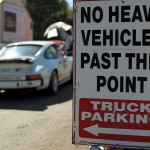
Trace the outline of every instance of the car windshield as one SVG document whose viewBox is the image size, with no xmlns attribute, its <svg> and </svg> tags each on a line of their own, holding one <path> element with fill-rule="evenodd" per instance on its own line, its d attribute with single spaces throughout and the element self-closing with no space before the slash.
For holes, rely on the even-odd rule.
<svg viewBox="0 0 150 150">
<path fill-rule="evenodd" d="M 16 45 L 7 47 L 2 51 L 1 56 L 2 57 L 9 57 L 13 58 L 11 57 L 27 56 L 34 56 L 42 46 L 40 45 Z"/>
</svg>

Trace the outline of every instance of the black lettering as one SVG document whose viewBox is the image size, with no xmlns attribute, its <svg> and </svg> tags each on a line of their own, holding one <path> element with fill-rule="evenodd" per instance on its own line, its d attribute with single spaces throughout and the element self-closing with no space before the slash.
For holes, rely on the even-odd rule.
<svg viewBox="0 0 150 150">
<path fill-rule="evenodd" d="M 103 69 L 109 69 L 111 65 L 111 61 L 107 58 L 110 58 L 110 54 L 108 53 L 103 53 L 101 57 L 101 58 L 104 63 L 101 64 L 101 65 Z"/>
<path fill-rule="evenodd" d="M 143 5 L 143 9 L 146 22 L 150 22 L 150 5 L 149 7 L 149 11 L 147 10 L 146 5 Z"/>
<path fill-rule="evenodd" d="M 137 79 L 140 83 L 140 93 L 144 93 L 144 82 L 147 81 L 147 77 L 137 77 Z"/>
<path fill-rule="evenodd" d="M 132 69 L 132 60 L 135 56 L 135 53 L 126 53 L 126 55 L 125 55 L 128 59 L 127 63 L 128 61 L 128 69 Z"/>
<path fill-rule="evenodd" d="M 137 56 L 136 65 L 136 69 L 140 69 L 140 64 L 143 64 L 143 68 L 141 69 L 146 70 L 147 66 L 147 55 L 148 54 L 144 53 L 143 54 L 143 58 L 140 58 L 140 57 L 142 54 L 138 53 Z"/>
<path fill-rule="evenodd" d="M 97 6 L 97 8 L 96 6 L 93 10 L 93 14 L 92 12 L 93 19 L 96 23 L 100 23 L 102 21 L 103 17 L 103 12 L 102 8 Z M 96 12 L 99 12 L 97 13 L 98 15 L 99 13 L 99 17 L 97 14 L 98 17 L 96 17 L 96 16 Z"/>
<path fill-rule="evenodd" d="M 143 46 L 150 46 L 150 29 L 143 29 L 143 38 L 142 36 L 143 42 Z"/>
<path fill-rule="evenodd" d="M 87 30 L 87 34 L 85 36 L 85 31 L 83 30 L 81 30 L 82 40 L 83 38 L 83 43 L 85 46 L 88 45 L 90 36 L 91 30 Z"/>
<path fill-rule="evenodd" d="M 127 46 L 131 43 L 131 40 L 129 39 L 125 41 L 124 37 L 126 33 L 129 37 L 131 35 L 130 31 L 126 29 L 122 31 L 120 36 L 120 40 L 122 44 L 122 45 Z"/>
<path fill-rule="evenodd" d="M 134 13 L 133 12 L 132 22 L 135 22 L 137 19 L 139 22 L 143 22 L 142 15 L 140 9 L 140 7 L 139 6 L 135 6 Z"/>
<path fill-rule="evenodd" d="M 90 55 L 87 53 L 81 53 L 81 68 L 84 68 L 84 65 L 89 63 L 90 61 Z"/>
<path fill-rule="evenodd" d="M 112 18 L 115 17 L 115 22 L 119 22 L 119 6 L 115 6 L 115 11 L 112 10 L 112 6 L 110 6 L 109 9 L 109 22 L 112 22 Z"/>
<path fill-rule="evenodd" d="M 93 69 L 93 67 L 98 67 L 96 68 L 100 69 L 100 65 L 99 60 L 97 53 L 94 53 L 93 56 L 91 63 L 91 64 L 90 68 Z"/>
<path fill-rule="evenodd" d="M 120 78 L 120 92 L 123 92 L 124 90 L 124 77 L 122 75 Z"/>
<path fill-rule="evenodd" d="M 129 16 L 130 12 L 129 14 L 130 6 L 121 6 L 121 22 L 130 22 L 130 18 Z"/>
<path fill-rule="evenodd" d="M 131 77 L 126 77 L 126 92 L 130 92 L 129 91 L 130 88 L 132 92 L 135 93 L 136 91 L 136 77 L 133 77 L 132 82 L 130 78 Z"/>
<path fill-rule="evenodd" d="M 114 57 L 114 69 L 118 69 L 118 58 L 121 57 L 121 53 L 112 53 L 112 57 Z"/>
<path fill-rule="evenodd" d="M 91 8 L 89 7 L 88 6 L 86 11 L 84 7 L 81 7 L 81 23 L 84 23 L 86 18 L 86 22 L 89 23 L 91 22 L 91 15 L 90 17 L 91 12 Z"/>
<path fill-rule="evenodd" d="M 93 30 L 92 33 L 92 45 L 95 46 L 101 46 L 100 36 L 101 32 L 101 30 Z"/>
<path fill-rule="evenodd" d="M 137 37 L 136 30 L 133 30 L 133 46 L 141 46 L 141 41 L 137 41 Z"/>
<path fill-rule="evenodd" d="M 115 76 L 111 76 L 108 80 L 108 83 L 107 83 L 109 91 L 111 92 L 115 92 L 118 88 L 118 83 L 119 85 L 118 80 Z M 114 83 L 112 84 L 112 81 Z M 111 86 L 113 85 L 114 85 L 115 86 Z"/>
<path fill-rule="evenodd" d="M 109 30 L 110 32 L 108 35 L 106 32 L 107 30 L 104 30 L 103 33 L 103 45 L 106 46 L 107 44 L 106 43 L 107 39 L 109 41 L 109 45 L 112 46 L 113 44 L 113 30 Z"/>
<path fill-rule="evenodd" d="M 103 76 L 97 76 L 97 91 L 100 91 L 100 88 L 105 86 L 106 84 L 106 78 Z"/>
<path fill-rule="evenodd" d="M 115 30 L 115 46 L 118 46 L 119 44 L 119 31 L 117 30 Z"/>
</svg>

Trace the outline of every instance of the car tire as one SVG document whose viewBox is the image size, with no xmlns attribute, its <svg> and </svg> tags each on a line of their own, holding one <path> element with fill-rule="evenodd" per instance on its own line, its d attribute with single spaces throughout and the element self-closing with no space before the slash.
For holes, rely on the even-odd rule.
<svg viewBox="0 0 150 150">
<path fill-rule="evenodd" d="M 48 88 L 46 89 L 46 93 L 49 94 L 53 94 L 57 93 L 58 89 L 58 75 L 56 71 L 53 71 L 51 75 L 51 76 Z"/>
</svg>

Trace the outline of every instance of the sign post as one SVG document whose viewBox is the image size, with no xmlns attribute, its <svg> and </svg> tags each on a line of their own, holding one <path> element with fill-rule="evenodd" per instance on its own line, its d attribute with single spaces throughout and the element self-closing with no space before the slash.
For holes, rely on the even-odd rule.
<svg viewBox="0 0 150 150">
<path fill-rule="evenodd" d="M 132 148 L 139 148 L 150 149 L 150 1 L 148 0 L 74 0 L 75 14 L 74 12 L 75 32 L 75 44 L 74 51 L 75 49 L 74 66 L 74 89 L 73 112 L 73 143 L 78 144 L 97 144 L 103 146 L 123 147 Z"/>
</svg>

